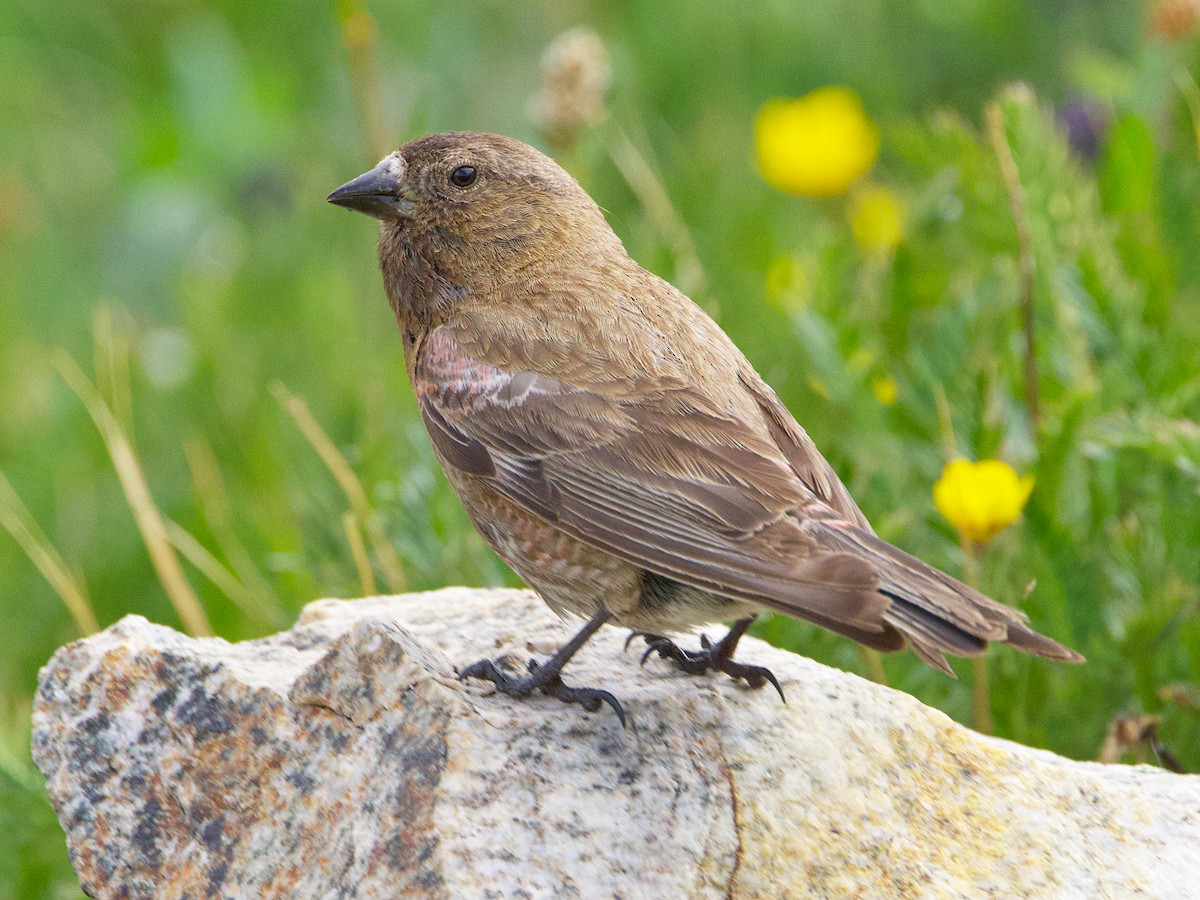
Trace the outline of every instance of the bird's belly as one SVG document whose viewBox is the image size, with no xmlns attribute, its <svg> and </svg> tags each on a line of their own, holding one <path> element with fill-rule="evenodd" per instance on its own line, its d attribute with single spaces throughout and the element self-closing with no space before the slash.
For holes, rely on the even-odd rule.
<svg viewBox="0 0 1200 900">
<path fill-rule="evenodd" d="M 447 473 L 478 531 L 503 560 L 558 613 L 591 616 L 601 608 L 608 609 L 619 620 L 637 606 L 641 590 L 641 573 L 638 567 L 571 537 L 492 490 L 484 480 L 447 469 Z"/>
</svg>

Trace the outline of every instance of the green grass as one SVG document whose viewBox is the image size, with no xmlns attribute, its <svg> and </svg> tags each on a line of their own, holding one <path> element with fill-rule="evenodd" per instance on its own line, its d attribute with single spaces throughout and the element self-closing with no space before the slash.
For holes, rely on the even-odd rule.
<svg viewBox="0 0 1200 900">
<path fill-rule="evenodd" d="M 825 451 L 883 536 L 954 573 L 963 565 L 956 537 L 932 507 L 931 488 L 945 460 L 943 395 L 957 449 L 973 457 L 1000 456 L 1038 480 L 1023 520 L 998 537 L 982 558 L 983 587 L 1028 611 L 1037 627 L 1088 655 L 1086 667 L 1054 666 L 1001 649 L 988 658 L 997 733 L 1079 758 L 1095 758 L 1109 720 L 1123 710 L 1161 714 L 1161 738 L 1191 771 L 1200 769 L 1200 724 L 1194 709 L 1161 699 L 1166 686 L 1200 684 L 1200 424 L 1200 162 L 1197 40 L 1150 36 L 1134 4 L 901 3 L 697 4 L 681 0 L 520 5 L 455 2 L 371 4 L 375 40 L 348 53 L 339 22 L 363 12 L 353 3 L 74 4 L 15 0 L 0 7 L 0 454 L 0 467 L 104 627 L 131 611 L 180 628 L 180 590 L 195 592 L 214 631 L 236 640 L 273 632 L 314 597 L 360 595 L 365 578 L 351 547 L 360 542 L 377 586 L 516 583 L 476 535 L 437 468 L 413 406 L 374 259 L 374 225 L 324 204 L 327 192 L 374 162 L 370 121 L 393 143 L 447 127 L 492 130 L 539 142 L 526 110 L 543 48 L 560 29 L 586 21 L 604 37 L 615 72 L 608 117 L 564 161 L 600 203 L 635 258 L 666 277 L 689 282 Z M 14 839 L 0 844 L 0 896 L 69 896 L 74 884 L 57 826 L 28 756 L 28 711 L 39 665 L 79 632 L 71 614 L 15 539 L 0 531 L 0 822 Z M 810 202 L 775 193 L 754 174 L 751 121 L 761 101 L 831 83 L 852 86 L 883 130 L 883 154 L 871 178 L 906 199 L 906 236 L 888 259 L 866 259 L 853 242 L 843 201 Z M 174 542 L 185 584 L 164 590 L 100 430 L 61 374 L 60 347 L 82 366 L 133 451 L 163 522 L 158 553 Z M 1041 429 L 1031 427 L 1022 375 L 1020 243 L 984 110 L 994 102 L 1020 177 L 1034 276 Z M 955 683 L 902 654 L 884 660 L 890 683 L 970 722 L 970 665 Z M 1050 109 L 1073 95 L 1091 96 L 1111 120 L 1099 157 L 1086 163 L 1070 153 Z M 777 618 L 761 629 L 772 640 L 855 672 L 866 668 L 854 646 L 808 626 Z M 337 479 L 300 426 L 288 396 L 300 397 L 350 468 Z M 888 375 L 898 383 L 897 402 L 882 406 L 870 385 Z M 1014 78 L 1032 85 L 1035 100 L 1001 88 Z M 629 176 L 638 159 L 649 165 L 650 182 Z"/>
</svg>

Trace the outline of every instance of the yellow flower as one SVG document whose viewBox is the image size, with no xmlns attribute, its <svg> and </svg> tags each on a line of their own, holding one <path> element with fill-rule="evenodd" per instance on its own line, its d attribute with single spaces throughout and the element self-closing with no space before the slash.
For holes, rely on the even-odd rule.
<svg viewBox="0 0 1200 900">
<path fill-rule="evenodd" d="M 773 301 L 778 299 L 781 295 L 791 290 L 798 277 L 803 277 L 795 260 L 789 256 L 779 256 L 772 261 L 767 268 L 765 280 L 765 292 L 768 298 Z"/>
<path fill-rule="evenodd" d="M 818 396 L 826 400 L 830 397 L 828 386 L 821 380 L 813 376 L 809 376 L 807 382 L 810 389 Z"/>
<path fill-rule="evenodd" d="M 789 256 L 780 256 L 771 262 L 766 272 L 764 290 L 768 301 L 777 309 L 786 313 L 795 313 L 803 311 L 811 300 L 812 290 L 812 280 L 809 274 L 810 267 L 815 268 L 814 264 Z"/>
<path fill-rule="evenodd" d="M 875 354 L 869 347 L 857 347 L 847 360 L 846 367 L 849 372 L 858 375 L 865 375 L 875 365 Z"/>
<path fill-rule="evenodd" d="M 1034 482 L 1032 476 L 1021 477 L 1006 463 L 995 459 L 973 462 L 963 459 L 956 459 L 948 464 L 933 489 L 934 502 L 939 511 L 969 540 L 980 544 L 988 542 L 1019 516 L 1030 494 Z"/>
<path fill-rule="evenodd" d="M 879 129 L 867 118 L 857 95 L 845 87 L 828 86 L 796 99 L 777 98 L 767 101 L 760 109 L 753 124 L 759 169 L 764 179 L 778 190 L 804 196 L 839 196 L 873 167 L 880 145 Z"/>
<path fill-rule="evenodd" d="M 896 400 L 898 396 L 898 387 L 894 378 L 890 375 L 886 375 L 872 380 L 871 387 L 874 397 L 881 405 L 888 406 L 892 405 Z"/>
<path fill-rule="evenodd" d="M 903 237 L 906 215 L 905 203 L 895 193 L 885 187 L 869 187 L 855 194 L 849 212 L 851 229 L 857 243 L 864 252 L 872 254 L 884 254 L 894 249 Z"/>
</svg>

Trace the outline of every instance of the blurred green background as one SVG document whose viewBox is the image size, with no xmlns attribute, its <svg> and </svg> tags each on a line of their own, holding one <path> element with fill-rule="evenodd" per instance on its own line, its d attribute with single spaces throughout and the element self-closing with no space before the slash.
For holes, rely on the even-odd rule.
<svg viewBox="0 0 1200 900">
<path fill-rule="evenodd" d="M 324 195 L 406 139 L 447 128 L 500 131 L 553 150 L 596 198 L 635 259 L 680 285 L 713 313 L 810 431 L 884 537 L 958 575 L 969 561 L 930 495 L 949 453 L 1002 458 L 1037 481 L 1024 517 L 976 555 L 983 587 L 1089 658 L 1084 667 L 1055 666 L 1002 649 L 988 656 L 996 733 L 1078 758 L 1095 758 L 1116 715 L 1161 715 L 1157 735 L 1185 768 L 1200 769 L 1198 578 L 1200 574 L 1200 58 L 1195 3 L 825 0 L 740 4 L 667 1 L 385 3 L 7 0 L 0 14 L 0 525 L 0 897 L 76 895 L 62 837 L 27 749 L 36 670 L 93 615 L 102 628 L 130 612 L 178 627 L 192 591 L 216 633 L 238 641 L 283 628 L 309 599 L 391 589 L 517 582 L 477 537 L 439 471 L 416 415 L 375 262 L 375 225 L 325 204 Z M 879 252 L 854 240 L 853 196 L 816 201 L 779 194 L 755 174 L 753 119 L 762 102 L 830 84 L 851 87 L 882 131 L 882 155 L 869 177 L 903 212 L 899 244 Z M 613 73 L 605 120 L 552 149 L 530 113 L 543 51 L 559 32 L 589 24 L 605 45 Z M 1021 244 L 997 154 L 1006 151 L 1017 168 L 1033 283 L 1041 423 L 1031 423 L 1023 380 Z M 970 723 L 972 666 L 956 662 L 960 682 L 935 674 L 906 653 L 883 661 L 888 682 Z M 782 618 L 759 631 L 814 658 L 866 674 L 869 662 L 848 642 Z M 135 519 L 135 507 L 160 548 L 160 578 Z M 136 490 L 140 470 L 154 507 Z M 58 594 L 76 597 L 74 618 Z"/>
</svg>

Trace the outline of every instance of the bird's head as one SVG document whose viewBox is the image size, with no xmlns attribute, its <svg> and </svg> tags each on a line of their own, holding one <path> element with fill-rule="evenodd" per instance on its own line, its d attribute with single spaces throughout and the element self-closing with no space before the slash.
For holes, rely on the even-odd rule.
<svg viewBox="0 0 1200 900">
<path fill-rule="evenodd" d="M 392 265 L 401 277 L 417 277 L 422 264 L 453 287 L 469 290 L 529 267 L 622 247 L 597 206 L 573 178 L 551 159 L 528 145 L 504 136 L 456 131 L 420 138 L 384 158 L 376 167 L 334 191 L 328 200 L 381 220 L 381 253 L 386 271 Z M 404 258 L 409 260 L 407 276 L 402 270 Z"/>
</svg>

